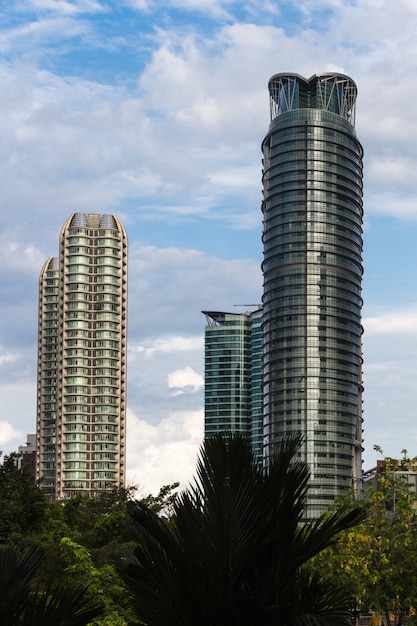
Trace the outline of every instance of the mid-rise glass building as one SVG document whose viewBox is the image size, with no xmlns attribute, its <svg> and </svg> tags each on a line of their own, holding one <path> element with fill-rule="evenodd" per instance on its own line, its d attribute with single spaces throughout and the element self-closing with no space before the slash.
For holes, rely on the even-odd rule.
<svg viewBox="0 0 417 626">
<path fill-rule="evenodd" d="M 206 317 L 205 340 L 205 409 L 204 436 L 209 437 L 217 434 L 240 433 L 245 434 L 250 438 L 255 456 L 262 463 L 263 418 L 262 412 L 262 309 L 250 312 L 234 313 L 203 311 Z"/>
<path fill-rule="evenodd" d="M 263 265 L 264 287 L 263 299 L 264 389 L 264 450 L 266 463 L 283 436 L 293 433 L 303 434 L 302 456 L 307 462 L 311 472 L 306 518 L 315 518 L 329 506 L 337 496 L 352 489 L 359 490 L 361 482 L 362 409 L 361 281 L 362 277 L 362 147 L 354 131 L 357 89 L 353 80 L 344 74 L 324 73 L 306 79 L 296 74 L 277 74 L 269 80 L 271 122 L 263 144 L 263 233 L 264 255 Z"/>
<path fill-rule="evenodd" d="M 51 499 L 62 499 L 80 492 L 90 496 L 125 485 L 126 352 L 127 338 L 127 237 L 123 224 L 113 215 L 74 213 L 66 222 L 61 230 L 59 258 L 49 258 L 42 269 L 39 284 L 38 372 L 37 393 L 37 478 L 42 480 L 42 486 Z"/>
</svg>

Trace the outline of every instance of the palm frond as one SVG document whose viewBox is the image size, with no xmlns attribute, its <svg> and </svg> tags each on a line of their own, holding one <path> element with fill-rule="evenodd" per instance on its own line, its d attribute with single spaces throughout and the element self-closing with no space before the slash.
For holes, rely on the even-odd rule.
<svg viewBox="0 0 417 626">
<path fill-rule="evenodd" d="M 306 502 L 309 474 L 306 464 L 296 457 L 302 440 L 298 437 L 283 440 L 265 475 L 255 464 L 249 441 L 240 435 L 225 437 L 214 437 L 205 441 L 200 451 L 194 485 L 177 497 L 170 521 L 163 520 L 140 504 L 130 506 L 131 536 L 138 544 L 121 564 L 121 573 L 134 599 L 137 618 L 148 626 L 249 626 L 267 626 L 278 623 L 288 626 L 314 626 L 338 623 L 342 625 L 348 612 L 346 596 L 336 588 L 327 588 L 306 567 L 312 556 L 334 541 L 340 531 L 363 520 L 365 513 L 359 506 L 349 511 L 340 509 L 311 524 L 301 525 Z"/>
<path fill-rule="evenodd" d="M 343 506 L 333 511 L 324 514 L 318 519 L 299 527 L 295 537 L 298 547 L 298 559 L 295 560 L 298 567 L 329 546 L 335 543 L 339 534 L 343 531 L 359 524 L 366 520 L 369 514 L 367 507 L 363 505 L 357 504 L 354 508 Z"/>
<path fill-rule="evenodd" d="M 30 595 L 27 601 L 18 626 L 85 626 L 101 615 L 103 611 L 103 603 L 99 600 L 88 597 L 88 588 L 83 588 L 60 586 L 50 585 L 42 591 L 39 587 Z"/>
<path fill-rule="evenodd" d="M 13 623 L 21 612 L 28 596 L 33 578 L 44 556 L 44 552 L 40 547 L 33 545 L 30 546 L 23 551 L 16 546 L 10 545 L 4 545 L 0 547 L 0 589 L 2 590 L 0 596 L 0 623 L 4 624 Z"/>
<path fill-rule="evenodd" d="M 351 626 L 352 616 L 350 611 L 351 597 L 348 591 L 329 581 L 324 582 L 319 575 L 308 567 L 303 567 L 298 570 L 291 592 L 285 597 L 285 601 L 279 611 L 283 623 L 292 626 L 336 626 Z"/>
<path fill-rule="evenodd" d="M 88 597 L 88 590 L 64 586 L 58 587 L 51 584 L 44 589 L 33 587 L 33 580 L 38 568 L 44 557 L 44 551 L 38 546 L 32 545 L 22 550 L 15 546 L 8 545 L 0 547 L 0 586 L 1 590 L 0 599 L 0 623 L 9 626 L 85 626 L 93 619 L 102 613 L 103 606 L 101 602 Z"/>
</svg>

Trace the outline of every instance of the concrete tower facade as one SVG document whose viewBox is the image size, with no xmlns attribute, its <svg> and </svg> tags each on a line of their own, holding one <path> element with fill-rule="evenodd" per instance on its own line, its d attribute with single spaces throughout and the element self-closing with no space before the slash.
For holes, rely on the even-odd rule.
<svg viewBox="0 0 417 626">
<path fill-rule="evenodd" d="M 311 474 L 306 518 L 315 518 L 329 506 L 337 496 L 351 489 L 359 490 L 361 482 L 362 410 L 361 282 L 362 278 L 362 149 L 354 129 L 357 89 L 353 79 L 341 74 L 325 73 L 306 79 L 296 74 L 277 74 L 269 80 L 271 123 L 262 145 L 263 153 L 264 290 L 263 300 L 264 386 L 264 450 L 266 461 L 284 435 L 295 433 L 303 434 L 302 456 L 309 466 Z"/>
<path fill-rule="evenodd" d="M 50 498 L 62 499 L 80 492 L 90 496 L 125 484 L 126 361 L 127 329 L 127 237 L 123 224 L 113 215 L 74 213 L 66 222 L 61 230 L 59 258 L 49 258 L 40 272 L 39 291 L 38 368 L 37 397 L 37 477 Z"/>
</svg>

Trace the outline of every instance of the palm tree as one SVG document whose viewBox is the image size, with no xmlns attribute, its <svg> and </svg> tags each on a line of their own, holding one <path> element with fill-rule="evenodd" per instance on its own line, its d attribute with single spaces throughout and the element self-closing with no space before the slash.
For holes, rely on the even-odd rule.
<svg viewBox="0 0 417 626">
<path fill-rule="evenodd" d="M 240 436 L 217 436 L 205 441 L 200 451 L 195 484 L 179 496 L 174 506 L 174 513 L 168 521 L 160 518 L 139 501 L 129 503 L 131 537 L 136 540 L 136 546 L 120 563 L 122 575 L 131 593 L 139 623 L 150 626 L 266 626 L 279 624 L 283 626 L 339 626 L 350 624 L 350 596 L 335 584 L 324 583 L 308 564 L 312 557 L 334 542 L 339 532 L 360 522 L 367 516 L 360 505 L 352 510 L 341 508 L 309 523 L 301 524 L 305 506 L 309 474 L 305 463 L 295 457 L 302 443 L 300 437 L 283 441 L 266 475 L 255 464 L 249 441 Z"/>
<path fill-rule="evenodd" d="M 0 625 L 5 626 L 84 626 L 102 613 L 102 603 L 88 598 L 88 589 L 56 585 L 52 583 L 42 589 L 33 582 L 44 555 L 43 549 L 38 546 L 32 545 L 22 550 L 12 545 L 2 545 L 0 549 Z"/>
</svg>

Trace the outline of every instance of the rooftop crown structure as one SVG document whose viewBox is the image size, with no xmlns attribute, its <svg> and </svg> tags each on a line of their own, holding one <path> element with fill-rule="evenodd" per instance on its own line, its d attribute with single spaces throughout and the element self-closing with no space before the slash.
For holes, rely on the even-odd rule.
<svg viewBox="0 0 417 626">
<path fill-rule="evenodd" d="M 74 213 L 65 223 L 60 234 L 60 258 L 49 258 L 42 269 L 39 284 L 38 374 L 37 393 L 37 478 L 42 480 L 42 486 L 51 499 L 61 499 L 80 493 L 92 496 L 102 491 L 124 486 L 125 480 L 126 353 L 127 331 L 127 237 L 123 224 L 113 215 Z"/>
</svg>

